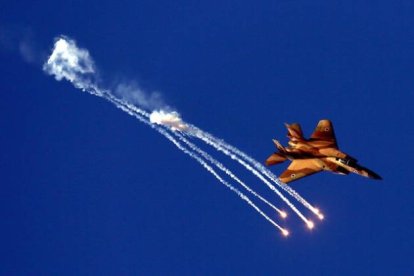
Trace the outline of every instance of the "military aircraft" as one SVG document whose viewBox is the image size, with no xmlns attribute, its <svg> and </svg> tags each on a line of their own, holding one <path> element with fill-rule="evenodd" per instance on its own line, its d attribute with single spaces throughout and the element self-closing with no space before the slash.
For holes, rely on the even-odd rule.
<svg viewBox="0 0 414 276">
<path fill-rule="evenodd" d="M 285 124 L 288 130 L 289 146 L 284 148 L 277 139 L 273 141 L 278 151 L 273 154 L 264 162 L 269 166 L 281 163 L 288 159 L 292 161 L 288 168 L 279 177 L 282 182 L 288 183 L 321 171 L 329 171 L 340 174 L 346 175 L 352 172 L 367 177 L 375 179 L 382 179 L 379 175 L 370 170 L 359 165 L 356 159 L 339 150 L 336 140 L 332 123 L 328 120 L 320 120 L 315 130 L 309 139 L 304 138 L 300 125 L 296 123 L 292 124 Z"/>
</svg>

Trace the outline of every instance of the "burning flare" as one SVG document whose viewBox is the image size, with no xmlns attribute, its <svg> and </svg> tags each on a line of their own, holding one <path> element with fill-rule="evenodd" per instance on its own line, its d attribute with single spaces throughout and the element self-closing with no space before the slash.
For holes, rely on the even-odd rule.
<svg viewBox="0 0 414 276">
<path fill-rule="evenodd" d="M 314 227 L 314 223 L 313 222 L 309 220 L 307 223 L 307 225 L 309 229 L 313 229 Z"/>
</svg>

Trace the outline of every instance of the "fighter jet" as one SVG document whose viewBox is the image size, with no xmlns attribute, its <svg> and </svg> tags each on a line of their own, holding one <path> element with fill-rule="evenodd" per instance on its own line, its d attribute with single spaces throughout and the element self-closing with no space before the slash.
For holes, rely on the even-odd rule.
<svg viewBox="0 0 414 276">
<path fill-rule="evenodd" d="M 336 140 L 332 123 L 328 120 L 320 120 L 310 139 L 304 139 L 300 125 L 296 123 L 292 124 L 285 124 L 288 130 L 289 146 L 285 147 L 281 145 L 279 141 L 273 140 L 278 151 L 273 154 L 264 162 L 269 166 L 281 163 L 288 159 L 292 161 L 288 168 L 279 177 L 282 182 L 288 183 L 321 171 L 329 171 L 340 174 L 345 175 L 349 174 L 350 172 L 374 179 L 382 179 L 379 175 L 370 170 L 359 165 L 356 159 L 339 150 Z"/>
</svg>

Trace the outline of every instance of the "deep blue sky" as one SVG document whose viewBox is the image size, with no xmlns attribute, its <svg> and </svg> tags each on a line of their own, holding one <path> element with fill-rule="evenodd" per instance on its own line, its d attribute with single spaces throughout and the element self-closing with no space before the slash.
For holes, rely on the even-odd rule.
<svg viewBox="0 0 414 276">
<path fill-rule="evenodd" d="M 0 275 L 125 275 L 152 274 L 307 275 L 311 274 L 340 275 L 408 275 L 413 273 L 413 145 L 412 103 L 414 96 L 414 8 L 410 1 L 242 1 L 42 1 L 14 1 L 2 2 L 0 13 L 0 92 L 0 173 L 0 245 Z M 353 175 L 347 177 L 323 173 L 293 183 L 292 187 L 325 212 L 326 220 L 310 232 L 291 211 L 288 221 L 281 223 L 291 230 L 288 240 L 193 161 L 158 134 L 101 99 L 79 92 L 66 82 L 58 82 L 41 71 L 41 57 L 50 51 L 54 37 L 62 34 L 73 37 L 81 47 L 88 48 L 98 65 L 102 79 L 109 85 L 122 81 L 136 81 L 148 91 L 161 91 L 166 101 L 180 112 L 185 119 L 241 148 L 260 161 L 264 160 L 274 149 L 271 139 L 276 137 L 286 143 L 284 122 L 299 122 L 308 136 L 320 118 L 328 118 L 333 121 L 340 147 L 383 177 L 384 181 L 375 181 Z M 226 163 L 250 184 L 285 209 L 285 205 L 240 167 Z M 23 43 L 32 51 L 27 64 L 19 53 L 18 45 Z M 271 168 L 278 175 L 287 165 Z"/>
</svg>

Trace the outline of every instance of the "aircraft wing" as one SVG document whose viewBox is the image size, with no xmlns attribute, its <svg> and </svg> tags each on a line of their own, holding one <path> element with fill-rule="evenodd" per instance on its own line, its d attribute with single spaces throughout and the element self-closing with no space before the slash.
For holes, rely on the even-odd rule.
<svg viewBox="0 0 414 276">
<path fill-rule="evenodd" d="M 304 177 L 314 174 L 323 170 L 324 164 L 320 159 L 314 158 L 312 159 L 297 159 L 293 161 L 292 162 L 289 166 L 279 177 L 282 182 L 286 183 L 297 180 Z"/>
<path fill-rule="evenodd" d="M 334 131 L 332 122 L 329 120 L 320 120 L 317 126 L 311 136 L 312 141 L 313 140 L 320 140 L 325 141 L 332 142 L 335 147 L 337 147 L 336 139 Z"/>
</svg>

